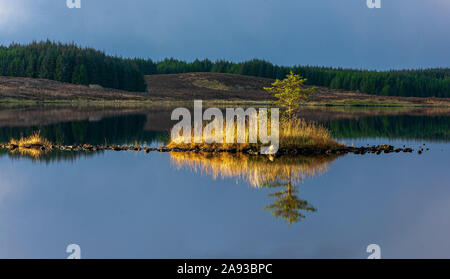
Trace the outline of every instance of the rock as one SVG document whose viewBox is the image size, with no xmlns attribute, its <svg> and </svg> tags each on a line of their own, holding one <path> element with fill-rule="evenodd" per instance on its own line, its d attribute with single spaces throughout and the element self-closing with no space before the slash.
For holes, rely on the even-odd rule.
<svg viewBox="0 0 450 279">
<path fill-rule="evenodd" d="M 84 149 L 89 150 L 93 149 L 93 146 L 89 144 L 85 144 L 81 147 Z"/>
<path fill-rule="evenodd" d="M 379 149 L 384 150 L 393 150 L 394 148 L 393 146 L 385 144 L 378 146 Z"/>
</svg>

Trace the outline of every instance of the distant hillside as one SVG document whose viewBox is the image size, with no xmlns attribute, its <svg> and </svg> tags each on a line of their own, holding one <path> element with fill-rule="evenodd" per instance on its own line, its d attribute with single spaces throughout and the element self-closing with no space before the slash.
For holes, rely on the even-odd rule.
<svg viewBox="0 0 450 279">
<path fill-rule="evenodd" d="M 142 104 L 146 105 L 154 103 L 161 105 L 158 101 L 191 101 L 197 99 L 213 101 L 229 101 L 266 103 L 275 97 L 262 89 L 275 80 L 263 78 L 229 74 L 215 73 L 186 73 L 184 74 L 152 75 L 144 76 L 148 84 L 147 92 L 132 92 L 101 87 L 97 85 L 85 86 L 59 82 L 46 79 L 40 79 L 17 77 L 8 77 L 0 76 L 0 102 L 21 102 L 26 100 L 43 102 L 112 101 L 120 105 L 122 101 L 129 101 L 134 105 Z M 450 106 L 450 98 L 389 97 L 372 95 L 353 91 L 337 90 L 319 86 L 317 92 L 308 99 L 309 104 L 367 106 L 407 106 L 411 105 Z"/>
<path fill-rule="evenodd" d="M 408 70 L 374 71 L 312 66 L 295 66 L 291 67 L 275 65 L 267 61 L 255 59 L 239 63 L 220 60 L 213 62 L 207 59 L 188 62 L 171 58 L 156 62 L 150 59 L 128 58 L 109 56 L 102 52 L 91 48 L 82 48 L 74 44 L 64 44 L 47 41 L 45 42 L 36 42 L 26 45 L 13 44 L 7 47 L 0 46 L 0 76 L 39 78 L 84 85 L 93 84 L 99 84 L 104 87 L 132 91 L 145 91 L 146 85 L 144 75 L 195 73 L 204 72 L 233 74 L 271 79 L 282 79 L 291 71 L 308 79 L 306 84 L 348 91 L 357 91 L 373 95 L 404 97 L 429 97 L 450 98 L 450 68 Z M 232 95 L 234 91 L 230 89 L 226 92 Z M 252 94 L 250 87 L 247 94 Z M 147 77 L 148 83 L 152 79 Z M 158 87 L 150 84 L 149 87 Z"/>
<path fill-rule="evenodd" d="M 220 99 L 229 100 L 233 99 L 254 100 L 269 100 L 273 98 L 273 95 L 263 90 L 263 86 L 268 86 L 274 81 L 270 79 L 229 74 L 212 73 L 187 73 L 183 74 L 149 75 L 144 76 L 148 85 L 147 90 L 150 95 L 155 97 L 172 98 L 182 100 L 205 99 Z"/>
<path fill-rule="evenodd" d="M 79 100 L 88 101 L 102 101 L 106 100 L 123 101 L 136 101 L 145 100 L 146 98 L 136 93 L 106 88 L 102 88 L 98 86 L 93 86 L 90 88 L 89 86 L 66 83 L 45 79 L 40 79 L 17 77 L 8 77 L 0 76 L 0 101 L 38 101 L 42 102 L 67 101 L 75 101 Z"/>
<path fill-rule="evenodd" d="M 210 73 L 187 73 L 181 74 L 145 75 L 149 97 L 154 97 L 162 99 L 192 100 L 196 99 L 209 100 L 241 100 L 264 101 L 273 100 L 274 96 L 262 89 L 263 87 L 268 86 L 275 81 L 272 79 L 230 74 L 216 73 Z M 439 98 L 398 97 L 380 96 L 372 95 L 353 91 L 339 90 L 322 87 L 318 87 L 318 90 L 307 101 L 318 104 L 343 105 L 377 105 L 388 106 L 409 104 L 416 105 L 435 105 L 450 106 L 450 99 Z"/>
<path fill-rule="evenodd" d="M 134 59 L 133 62 L 138 66 L 142 73 L 147 75 L 156 74 L 171 74 L 195 72 L 212 72 L 236 74 L 240 75 L 253 76 L 276 79 L 283 79 L 291 71 L 308 79 L 307 85 L 323 86 L 333 89 L 337 89 L 349 91 L 358 91 L 373 95 L 407 97 L 431 97 L 450 98 L 450 69 L 446 68 L 407 70 L 375 71 L 311 66 L 295 66 L 291 67 L 279 66 L 263 60 L 254 59 L 249 61 L 237 63 L 226 61 L 220 61 L 212 62 L 208 59 L 189 62 L 182 61 L 175 59 L 167 59 L 158 62 L 154 62 L 150 59 L 146 60 L 140 59 Z"/>
</svg>

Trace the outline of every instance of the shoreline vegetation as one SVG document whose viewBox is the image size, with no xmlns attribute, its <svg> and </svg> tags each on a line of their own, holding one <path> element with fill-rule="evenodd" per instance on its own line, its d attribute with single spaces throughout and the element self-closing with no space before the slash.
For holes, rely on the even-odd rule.
<svg viewBox="0 0 450 279">
<path fill-rule="evenodd" d="M 60 106 L 96 107 L 150 107 L 155 106 L 172 107 L 177 104 L 184 105 L 193 103 L 189 100 L 173 100 L 169 99 L 165 100 L 157 99 L 153 100 L 149 99 L 143 100 L 123 100 L 119 99 L 105 100 L 94 100 L 81 98 L 70 100 L 38 100 L 15 98 L 2 98 L 0 93 L 0 107 L 21 106 L 51 106 L 55 105 Z M 433 102 L 415 103 L 395 100 L 389 101 L 347 99 L 347 100 L 301 103 L 300 107 L 359 107 L 363 108 L 367 107 L 406 108 L 410 107 L 413 108 L 446 108 L 450 107 L 450 101 L 439 102 Z M 231 100 L 212 99 L 202 101 L 210 105 L 257 105 L 266 107 L 270 105 L 270 101 L 246 100 Z"/>
<path fill-rule="evenodd" d="M 63 100 L 31 100 L 15 98 L 0 99 L 0 107 L 16 107 L 20 106 L 24 107 L 31 106 L 66 106 L 89 107 L 135 107 L 142 108 L 158 106 L 171 107 L 178 104 L 183 105 L 190 104 L 190 101 L 182 100 L 146 100 L 142 101 L 134 100 L 95 100 L 85 99 Z M 414 103 L 395 101 L 362 101 L 349 99 L 347 100 L 332 102 L 314 102 L 301 104 L 299 105 L 306 108 L 311 107 L 367 107 L 406 108 L 428 108 L 437 107 L 446 108 L 450 107 L 450 103 L 441 103 L 437 104 L 431 103 Z M 203 103 L 210 105 L 257 105 L 266 107 L 270 105 L 269 101 L 235 100 L 207 100 Z"/>
<path fill-rule="evenodd" d="M 290 148 L 281 147 L 275 155 L 264 155 L 260 154 L 258 149 L 250 147 L 240 148 L 236 147 L 211 149 L 207 148 L 202 149 L 198 146 L 190 148 L 182 148 L 162 146 L 158 148 L 152 147 L 142 146 L 138 144 L 130 145 L 110 145 L 106 144 L 102 145 L 80 144 L 66 145 L 54 144 L 41 137 L 37 133 L 27 138 L 15 139 L 11 139 L 9 143 L 5 144 L 0 144 L 0 149 L 8 150 L 12 153 L 18 153 L 22 155 L 37 159 L 48 153 L 53 151 L 78 152 L 93 152 L 114 151 L 118 152 L 123 151 L 129 151 L 150 153 L 151 152 L 164 152 L 177 153 L 182 152 L 191 153 L 218 154 L 222 153 L 233 154 L 245 154 L 253 156 L 267 156 L 273 160 L 280 156 L 288 155 L 299 156 L 315 156 L 319 155 L 328 156 L 344 155 L 350 153 L 363 155 L 367 154 L 398 153 L 402 152 L 407 153 L 411 153 L 416 150 L 408 147 L 398 148 L 387 144 L 379 145 L 356 147 L 351 147 L 343 145 L 333 148 L 318 148 L 312 147 Z M 418 154 L 422 154 L 426 149 L 418 149 Z"/>
<path fill-rule="evenodd" d="M 191 103 L 190 101 L 164 100 L 157 100 L 153 101 L 149 100 L 142 101 L 128 100 L 91 100 L 87 99 L 43 101 L 9 98 L 7 99 L 0 99 L 0 108 L 5 107 L 16 107 L 20 106 L 24 107 L 31 106 L 65 106 L 88 107 L 109 107 L 142 108 L 158 106 L 171 107 L 174 105 L 185 105 Z M 315 102 L 299 105 L 306 108 L 313 107 L 349 107 L 374 108 L 378 107 L 393 108 L 446 108 L 450 107 L 450 104 L 442 103 L 438 104 L 428 103 L 420 104 L 405 102 L 389 101 L 385 102 L 381 101 L 368 101 L 346 100 L 345 101 L 329 102 L 322 103 L 318 102 Z M 208 100 L 203 103 L 210 105 L 255 105 L 267 107 L 271 103 L 267 101 L 238 100 Z"/>
</svg>

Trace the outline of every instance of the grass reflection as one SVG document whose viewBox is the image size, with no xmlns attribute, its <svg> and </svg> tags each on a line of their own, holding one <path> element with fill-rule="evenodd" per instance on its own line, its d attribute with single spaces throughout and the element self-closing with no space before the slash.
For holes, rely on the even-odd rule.
<svg viewBox="0 0 450 279">
<path fill-rule="evenodd" d="M 289 224 L 297 222 L 305 217 L 303 213 L 316 211 L 316 209 L 305 200 L 299 198 L 299 185 L 308 177 L 315 177 L 324 174 L 328 169 L 328 164 L 337 158 L 339 155 L 323 156 L 282 156 L 277 158 L 264 156 L 255 156 L 244 154 L 216 153 L 171 152 L 171 161 L 174 166 L 178 168 L 186 168 L 195 172 L 211 176 L 215 179 L 219 178 L 234 178 L 238 181 L 244 181 L 250 185 L 257 188 L 264 188 L 262 187 L 277 189 L 277 191 L 268 195 L 276 200 L 271 204 L 263 208 L 270 211 L 274 217 L 283 219 Z"/>
</svg>

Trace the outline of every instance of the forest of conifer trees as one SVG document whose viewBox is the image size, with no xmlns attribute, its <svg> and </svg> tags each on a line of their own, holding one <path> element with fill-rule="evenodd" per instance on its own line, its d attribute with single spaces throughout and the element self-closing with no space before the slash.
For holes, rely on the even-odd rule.
<svg viewBox="0 0 450 279">
<path fill-rule="evenodd" d="M 23 45 L 13 44 L 8 47 L 0 47 L 0 75 L 9 76 L 37 78 L 41 78 L 83 85 L 96 84 L 100 85 L 104 87 L 120 89 L 131 91 L 146 91 L 146 86 L 145 81 L 143 76 L 136 65 L 127 60 L 106 55 L 102 52 L 89 48 L 81 48 L 73 44 L 67 44 L 53 43 L 48 41 L 38 43 L 34 42 L 28 45 Z"/>
<path fill-rule="evenodd" d="M 190 62 L 182 61 L 172 58 L 156 62 L 150 59 L 113 57 L 92 48 L 82 48 L 74 44 L 64 44 L 47 41 L 45 42 L 36 42 L 26 45 L 13 44 L 8 47 L 0 47 L 0 75 L 21 77 L 42 78 L 77 84 L 98 84 L 105 87 L 121 89 L 131 91 L 145 91 L 146 87 L 144 75 L 185 73 L 192 72 L 212 72 L 236 74 L 261 77 L 282 79 L 291 71 L 308 79 L 307 84 L 345 90 L 358 91 L 370 94 L 387 96 L 420 97 L 450 97 L 450 68 L 407 70 L 375 71 L 336 68 L 313 66 L 295 66 L 291 67 L 279 66 L 263 60 L 256 59 L 238 63 L 221 60 L 213 62 L 207 59 Z"/>
</svg>

